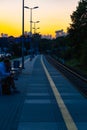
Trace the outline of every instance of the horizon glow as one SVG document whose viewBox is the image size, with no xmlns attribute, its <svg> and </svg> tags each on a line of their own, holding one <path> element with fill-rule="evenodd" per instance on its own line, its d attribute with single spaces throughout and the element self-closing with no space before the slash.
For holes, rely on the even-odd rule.
<svg viewBox="0 0 87 130">
<path fill-rule="evenodd" d="M 39 6 L 39 8 L 32 11 L 32 21 L 40 21 L 40 22 L 36 24 L 37 29 L 39 27 L 41 28 L 36 31 L 40 32 L 40 34 L 45 35 L 53 35 L 51 36 L 55 37 L 55 31 L 63 29 L 64 31 L 65 32 L 66 32 L 68 27 L 71 22 L 71 20 L 70 16 L 76 9 L 76 8 L 78 5 L 79 0 L 44 0 L 25 0 L 25 6 L 32 7 Z M 0 33 L 8 34 L 8 36 L 12 35 L 13 36 L 18 36 L 22 35 L 22 0 L 0 0 Z M 24 30 L 28 32 L 30 31 L 30 10 L 28 9 L 24 9 L 24 15 L 25 13 L 24 22 Z"/>
</svg>

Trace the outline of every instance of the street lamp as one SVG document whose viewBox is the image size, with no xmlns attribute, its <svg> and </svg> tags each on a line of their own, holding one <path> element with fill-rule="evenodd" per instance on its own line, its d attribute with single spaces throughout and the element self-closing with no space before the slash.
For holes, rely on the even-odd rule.
<svg viewBox="0 0 87 130">
<path fill-rule="evenodd" d="M 28 7 L 29 6 L 24 6 L 24 8 L 29 9 L 30 9 L 30 38 L 31 36 L 30 44 L 31 56 L 33 55 L 33 51 L 32 38 L 32 10 L 35 9 L 39 8 L 40 7 L 36 6 L 32 8 Z"/>
<path fill-rule="evenodd" d="M 24 6 L 24 8 L 30 9 L 30 35 L 32 38 L 32 10 L 35 9 L 39 8 L 40 7 L 36 6 L 32 8 L 28 7 L 29 6 Z"/>
<path fill-rule="evenodd" d="M 34 31 L 34 35 L 35 34 L 37 29 L 40 29 L 38 28 L 40 27 L 36 28 L 36 23 L 39 23 L 40 21 L 33 22 L 32 20 L 32 23 L 34 23 L 34 29 L 33 27 Z"/>
<path fill-rule="evenodd" d="M 24 69 L 24 0 L 22 0 L 22 69 Z"/>
</svg>

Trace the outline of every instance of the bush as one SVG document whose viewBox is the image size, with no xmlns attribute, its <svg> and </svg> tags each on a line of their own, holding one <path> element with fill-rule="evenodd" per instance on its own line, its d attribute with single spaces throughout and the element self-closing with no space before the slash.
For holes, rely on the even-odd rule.
<svg viewBox="0 0 87 130">
<path fill-rule="evenodd" d="M 81 65 L 85 67 L 87 66 L 87 39 L 84 43 L 84 45 L 82 45 L 82 50 L 81 61 Z"/>
</svg>

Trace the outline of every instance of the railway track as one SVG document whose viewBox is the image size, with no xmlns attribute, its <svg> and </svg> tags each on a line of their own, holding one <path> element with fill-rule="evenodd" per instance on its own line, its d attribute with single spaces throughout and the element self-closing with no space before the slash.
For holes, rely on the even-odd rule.
<svg viewBox="0 0 87 130">
<path fill-rule="evenodd" d="M 84 77 L 79 74 L 71 69 L 67 67 L 63 64 L 61 64 L 61 63 L 57 61 L 53 58 L 49 56 L 46 56 L 46 58 L 48 61 L 49 62 L 58 70 L 71 81 L 74 85 L 80 92 L 82 94 L 87 98 L 87 78 Z"/>
</svg>

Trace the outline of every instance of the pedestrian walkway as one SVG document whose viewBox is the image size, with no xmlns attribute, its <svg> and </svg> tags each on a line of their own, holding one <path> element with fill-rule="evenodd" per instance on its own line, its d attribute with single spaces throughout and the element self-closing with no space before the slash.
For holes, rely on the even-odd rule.
<svg viewBox="0 0 87 130">
<path fill-rule="evenodd" d="M 25 68 L 22 72 L 22 74 L 20 74 L 18 80 L 15 80 L 15 82 L 17 89 L 21 92 L 19 93 L 13 93 L 10 95 L 4 95 L 0 96 L 0 130 L 17 130 L 18 125 L 19 121 L 19 120 L 21 113 L 23 107 L 26 94 L 27 89 L 29 82 L 29 75 L 31 75 L 34 62 L 35 62 L 36 56 L 32 61 L 31 63 L 28 58 L 25 62 Z"/>
<path fill-rule="evenodd" d="M 75 85 L 73 84 L 61 73 L 57 70 L 50 64 L 49 64 L 45 58 L 44 57 L 44 62 L 50 74 L 50 75 L 56 86 L 56 88 L 58 91 L 66 107 L 72 118 L 75 123 L 76 126 L 78 130 L 87 130 L 87 98 L 86 98 L 78 91 L 77 87 L 73 86 Z M 70 121 L 70 119 L 67 123 L 71 125 Z M 59 97 L 56 96 L 56 99 L 57 97 L 59 101 Z M 67 115 L 66 112 L 65 114 Z M 61 109 L 62 111 L 62 108 Z"/>
<path fill-rule="evenodd" d="M 48 80 L 47 79 L 45 72 L 41 63 L 41 59 L 40 56 L 38 57 L 37 58 L 33 68 L 32 74 L 28 77 L 27 76 L 28 80 L 29 81 L 25 81 L 29 84 L 27 84 L 27 89 L 25 98 L 23 107 L 20 118 L 18 128 L 17 130 L 59 130 L 57 129 L 62 130 L 62 129 L 66 130 L 66 127 L 62 117 L 60 111 L 58 107 L 54 96 Z M 25 74 L 29 71 L 27 69 L 26 73 L 24 70 L 24 74 Z"/>
<path fill-rule="evenodd" d="M 86 99 L 82 96 L 66 78 L 62 76 L 60 72 L 58 71 L 47 62 L 45 58 L 43 58 L 46 66 L 52 78 L 55 83 L 55 85 L 51 82 L 54 87 L 56 84 L 56 87 L 54 94 L 52 90 L 43 67 L 41 60 L 41 56 L 39 55 L 33 58 L 31 62 L 28 57 L 25 61 L 24 68 L 22 71 L 22 74 L 18 76 L 20 77 L 15 82 L 17 87 L 20 92 L 21 93 L 15 93 L 10 95 L 6 95 L 0 96 L 0 130 L 77 130 L 75 129 L 82 130 L 87 130 L 87 103 Z M 67 115 L 65 116 L 66 112 L 65 110 L 66 108 L 63 108 L 63 105 L 61 106 L 56 103 L 62 101 L 60 97 L 60 94 L 62 98 L 67 108 L 70 113 L 74 120 L 76 125 L 78 128 L 73 129 L 73 128 L 70 129 L 66 128 L 65 122 L 63 118 L 63 115 L 67 118 Z M 57 88 L 59 92 L 60 93 L 59 97 L 54 98 L 54 95 L 57 95 Z M 70 122 L 71 121 L 67 122 L 68 126 L 71 126 Z M 62 109 L 64 113 L 62 114 Z M 56 99 L 59 98 L 58 100 Z"/>
</svg>

